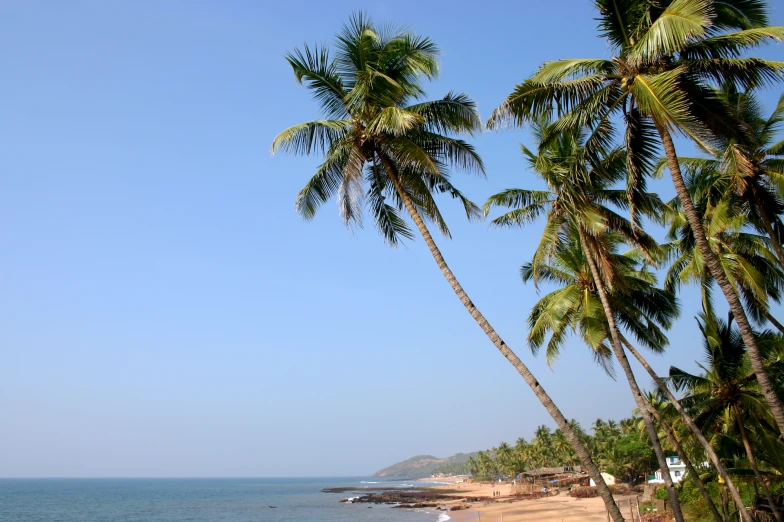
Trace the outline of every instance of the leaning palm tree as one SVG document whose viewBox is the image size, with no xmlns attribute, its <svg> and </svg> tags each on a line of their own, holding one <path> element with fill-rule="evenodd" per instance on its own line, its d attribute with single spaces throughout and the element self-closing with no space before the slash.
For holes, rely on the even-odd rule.
<svg viewBox="0 0 784 522">
<path fill-rule="evenodd" d="M 548 347 L 548 359 L 557 351 L 572 323 L 578 323 L 581 335 L 601 361 L 610 351 L 604 343 L 606 338 L 623 371 L 648 430 L 649 437 L 663 474 L 672 507 L 677 521 L 684 520 L 679 502 L 653 419 L 645 405 L 645 401 L 624 351 L 616 319 L 619 310 L 614 310 L 608 296 L 608 288 L 614 295 L 630 298 L 634 293 L 628 289 L 633 278 L 624 278 L 620 272 L 626 267 L 612 250 L 618 243 L 617 236 L 634 243 L 646 254 L 658 249 L 654 240 L 602 203 L 613 201 L 620 205 L 628 204 L 627 193 L 609 188 L 623 177 L 624 154 L 616 149 L 608 152 L 590 168 L 585 156 L 586 132 L 582 130 L 557 134 L 552 132 L 552 124 L 545 118 L 534 124 L 535 134 L 539 139 L 538 155 L 522 147 L 533 171 L 547 183 L 549 191 L 509 189 L 491 197 L 485 205 L 485 214 L 495 205 L 514 208 L 492 222 L 497 225 L 522 225 L 545 213 L 546 219 L 545 232 L 531 264 L 523 269 L 524 279 L 550 279 L 565 285 L 561 290 L 547 296 L 535 306 L 530 323 L 534 349 L 541 343 L 546 332 L 553 332 Z M 653 195 L 640 192 L 637 196 L 638 208 L 652 214 L 660 200 Z M 668 320 L 662 307 L 652 306 L 645 310 L 659 321 Z M 638 321 L 641 327 L 637 329 L 645 339 L 655 330 Z M 573 277 L 581 260 L 586 268 L 583 278 Z M 558 266 L 547 265 L 543 260 L 550 258 L 561 259 Z M 664 344 L 666 338 L 660 332 L 653 345 Z M 572 238 L 571 251 L 560 248 Z M 638 305 L 628 298 L 630 305 Z M 568 309 L 571 313 L 560 315 Z"/>
<path fill-rule="evenodd" d="M 784 249 L 781 242 L 784 237 L 784 223 L 782 219 L 784 208 L 784 141 L 775 141 L 784 121 L 784 95 L 782 95 L 770 116 L 763 116 L 760 103 L 753 92 L 738 92 L 734 85 L 728 84 L 717 90 L 717 94 L 732 112 L 733 118 L 744 123 L 749 130 L 748 135 L 732 136 L 724 140 L 711 157 L 679 157 L 681 169 L 687 173 L 697 172 L 708 180 L 735 206 L 739 207 L 747 214 L 749 223 L 762 234 L 767 234 L 780 265 L 784 267 Z"/>
<path fill-rule="evenodd" d="M 524 264 L 521 273 L 524 281 L 537 280 L 558 284 L 559 288 L 545 295 L 534 305 L 528 319 L 529 331 L 528 338 L 530 347 L 536 353 L 545 345 L 547 363 L 552 365 L 559 355 L 570 332 L 576 333 L 590 349 L 595 361 L 613 377 L 612 351 L 608 344 L 611 334 L 582 243 L 575 229 L 561 237 L 559 244 L 546 263 L 541 263 L 535 275 L 530 264 Z M 610 293 L 611 306 L 618 322 L 622 323 L 643 346 L 660 354 L 668 341 L 662 329 L 670 326 L 679 310 L 673 293 L 656 288 L 654 274 L 639 268 L 636 254 L 620 254 L 616 251 L 623 243 L 618 234 L 611 234 L 602 238 L 603 247 L 607 252 L 607 262 L 613 266 L 616 284 L 623 283 L 625 292 Z"/>
<path fill-rule="evenodd" d="M 347 224 L 361 225 L 363 198 L 386 240 L 393 245 L 413 235 L 400 212 L 405 210 L 418 229 L 441 271 L 464 306 L 496 347 L 521 375 L 568 438 L 587 470 L 597 483 L 602 497 L 614 520 L 621 522 L 622 516 L 590 455 L 563 415 L 530 371 L 501 338 L 472 302 L 446 263 L 424 220 L 432 221 L 445 235 L 449 233 L 432 195 L 446 193 L 460 200 L 469 218 L 474 217 L 478 209 L 449 182 L 448 167 L 454 167 L 483 172 L 483 163 L 470 145 L 452 136 L 476 131 L 481 127 L 475 104 L 467 95 L 450 93 L 440 100 L 424 102 L 421 80 L 437 75 L 437 47 L 431 40 L 401 31 L 379 31 L 365 15 L 355 15 L 338 36 L 334 60 L 326 47 L 305 47 L 287 56 L 297 79 L 312 90 L 327 119 L 311 121 L 286 129 L 273 141 L 272 152 L 280 150 L 299 154 L 324 153 L 324 162 L 297 197 L 297 211 L 307 219 L 312 218 L 321 204 L 336 194 L 341 215 Z"/>
<path fill-rule="evenodd" d="M 687 186 L 702 217 L 706 236 L 721 265 L 723 271 L 742 297 L 749 316 L 760 322 L 768 321 L 784 334 L 784 327 L 769 311 L 769 300 L 779 303 L 784 289 L 784 272 L 769 248 L 769 238 L 755 234 L 747 229 L 748 213 L 744 212 L 720 191 L 712 194 L 716 186 L 710 173 L 700 169 L 692 172 L 690 164 L 687 177 Z M 704 308 L 709 309 L 712 305 L 712 290 L 714 281 L 695 242 L 693 233 L 677 200 L 673 200 L 665 218 L 670 224 L 666 237 L 671 241 L 664 246 L 671 260 L 666 279 L 666 287 L 673 290 L 684 284 L 699 283 L 702 291 Z"/>
<path fill-rule="evenodd" d="M 676 389 L 688 391 L 684 401 L 698 412 L 695 418 L 697 422 L 720 432 L 727 429 L 726 423 L 737 429 L 750 466 L 767 499 L 777 521 L 784 520 L 776 507 L 773 496 L 760 471 L 746 426 L 751 425 L 774 429 L 774 422 L 756 381 L 756 375 L 752 373 L 744 344 L 739 332 L 732 324 L 732 316 L 725 322 L 708 313 L 704 313 L 697 319 L 704 339 L 704 346 L 708 367 L 701 365 L 704 375 L 694 375 L 674 367 L 670 367 L 670 381 Z M 768 338 L 775 337 L 769 332 L 763 332 L 759 337 Z"/>
<path fill-rule="evenodd" d="M 784 69 L 784 63 L 741 57 L 743 52 L 767 42 L 784 40 L 784 27 L 768 27 L 766 5 L 760 1 L 736 0 L 665 0 L 654 2 L 643 0 L 593 0 L 599 12 L 599 29 L 616 54 L 612 59 L 570 59 L 547 62 L 530 78 L 521 83 L 494 112 L 487 125 L 492 128 L 534 120 L 555 107 L 561 116 L 556 131 L 592 125 L 593 133 L 585 144 L 589 157 L 601 151 L 613 137 L 613 121 L 617 117 L 623 120 L 630 190 L 637 187 L 655 158 L 658 142 L 663 146 L 676 192 L 705 262 L 727 301 L 739 328 L 764 395 L 772 410 L 780 433 L 784 435 L 784 406 L 767 374 L 748 319 L 738 293 L 727 278 L 702 229 L 702 222 L 685 185 L 672 137 L 673 132 L 686 135 L 708 151 L 721 144 L 715 137 L 739 135 L 749 130 L 740 122 L 734 121 L 731 112 L 710 86 L 715 83 L 731 82 L 746 90 L 780 78 Z"/>
</svg>

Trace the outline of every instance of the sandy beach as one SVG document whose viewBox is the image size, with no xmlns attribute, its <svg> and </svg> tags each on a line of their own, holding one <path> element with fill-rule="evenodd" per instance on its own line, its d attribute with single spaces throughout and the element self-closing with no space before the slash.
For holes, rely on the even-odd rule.
<svg viewBox="0 0 784 522">
<path fill-rule="evenodd" d="M 510 495 L 511 488 L 508 484 L 492 486 L 488 483 L 456 483 L 454 478 L 437 479 L 450 484 L 437 487 L 441 489 L 456 489 L 460 491 L 450 494 L 455 496 L 455 503 L 449 503 L 450 506 L 464 503 L 460 499 L 466 497 L 482 497 L 484 500 L 467 502 L 471 508 L 464 511 L 449 511 L 449 515 L 454 522 L 467 522 L 477 520 L 492 522 L 555 522 L 570 521 L 607 522 L 607 515 L 603 501 L 599 497 L 584 499 L 577 499 L 570 496 L 564 491 L 557 495 L 535 499 L 517 499 Z M 615 496 L 621 510 L 629 520 L 629 496 Z M 494 491 L 499 492 L 496 497 L 492 496 Z"/>
</svg>

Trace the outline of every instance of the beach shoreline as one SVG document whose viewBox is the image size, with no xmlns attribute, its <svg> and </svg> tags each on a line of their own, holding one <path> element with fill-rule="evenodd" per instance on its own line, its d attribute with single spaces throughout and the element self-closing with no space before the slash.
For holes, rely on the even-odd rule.
<svg viewBox="0 0 784 522">
<path fill-rule="evenodd" d="M 435 479 L 420 479 L 419 482 L 425 487 L 431 487 L 435 490 L 442 490 L 446 496 L 454 497 L 454 501 L 444 501 L 444 506 L 447 510 L 456 505 L 467 505 L 469 509 L 446 512 L 452 522 L 470 522 L 476 520 L 491 522 L 563 522 L 567 521 L 606 522 L 607 513 L 602 499 L 598 497 L 581 499 L 572 497 L 564 490 L 552 495 L 539 498 L 521 498 L 512 494 L 512 487 L 509 483 L 503 484 L 458 482 L 459 477 L 446 477 Z M 614 498 L 624 513 L 630 509 L 630 500 L 636 495 L 618 495 Z M 437 482 L 441 484 L 433 486 L 426 486 Z"/>
</svg>

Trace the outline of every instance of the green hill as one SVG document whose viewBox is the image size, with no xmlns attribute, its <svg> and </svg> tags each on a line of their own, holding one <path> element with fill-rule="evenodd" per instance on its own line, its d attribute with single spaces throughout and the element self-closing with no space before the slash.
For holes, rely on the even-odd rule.
<svg viewBox="0 0 784 522">
<path fill-rule="evenodd" d="M 385 468 L 376 472 L 373 476 L 377 477 L 400 478 L 424 478 L 429 477 L 436 471 L 451 473 L 460 472 L 465 472 L 462 465 L 466 463 L 470 457 L 475 455 L 475 453 L 466 454 L 460 453 L 453 456 L 444 458 L 440 458 L 430 455 L 421 455 L 413 457 Z"/>
</svg>

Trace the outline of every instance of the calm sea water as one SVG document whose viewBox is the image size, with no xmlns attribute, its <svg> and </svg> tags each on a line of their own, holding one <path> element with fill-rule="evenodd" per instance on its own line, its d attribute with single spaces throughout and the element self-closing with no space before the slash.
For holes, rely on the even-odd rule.
<svg viewBox="0 0 784 522">
<path fill-rule="evenodd" d="M 322 522 L 355 521 L 380 522 L 432 522 L 447 520 L 446 515 L 434 510 L 411 511 L 378 505 L 340 503 L 339 499 L 356 494 L 321 493 L 321 488 L 346 486 L 363 488 L 384 485 L 404 487 L 403 483 L 368 483 L 379 479 L 303 478 L 299 479 L 0 479 L 0 522 L 178 522 L 182 521 L 199 522 L 227 521 L 232 522 Z"/>
</svg>

